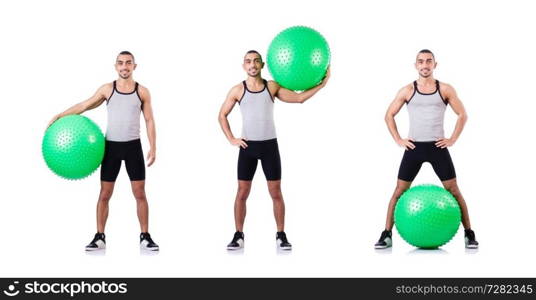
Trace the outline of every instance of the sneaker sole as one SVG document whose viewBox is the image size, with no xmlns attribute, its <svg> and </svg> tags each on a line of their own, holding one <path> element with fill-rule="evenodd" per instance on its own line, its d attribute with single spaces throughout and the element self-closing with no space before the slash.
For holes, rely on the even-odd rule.
<svg viewBox="0 0 536 300">
<path fill-rule="evenodd" d="M 141 250 L 150 251 L 159 251 L 159 247 L 154 248 L 140 247 Z"/>
<path fill-rule="evenodd" d="M 374 248 L 377 249 L 385 249 L 393 247 L 391 246 L 376 246 L 375 244 Z"/>
<path fill-rule="evenodd" d="M 278 245 L 278 249 L 286 251 L 288 251 L 292 250 L 292 247 L 279 247 Z"/>
<path fill-rule="evenodd" d="M 85 248 L 85 251 L 92 252 L 90 251 L 95 251 L 104 250 L 107 248 L 103 247 L 105 248 Z"/>
<path fill-rule="evenodd" d="M 231 250 L 230 251 L 243 249 L 243 247 L 226 247 L 227 250 Z"/>
<path fill-rule="evenodd" d="M 276 247 L 280 250 L 282 250 L 287 251 L 292 250 L 292 246 L 288 247 L 289 246 L 283 247 L 285 246 L 280 246 L 280 245 L 277 241 L 276 243 Z"/>
<path fill-rule="evenodd" d="M 382 249 L 391 248 L 393 243 L 392 244 L 392 239 L 391 237 L 387 237 L 384 239 L 385 245 L 386 246 L 380 245 L 375 244 L 375 249 Z"/>
</svg>

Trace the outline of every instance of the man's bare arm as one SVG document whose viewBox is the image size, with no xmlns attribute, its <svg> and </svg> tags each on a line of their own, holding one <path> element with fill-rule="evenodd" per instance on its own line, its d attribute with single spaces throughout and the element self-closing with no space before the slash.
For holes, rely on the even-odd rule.
<svg viewBox="0 0 536 300">
<path fill-rule="evenodd" d="M 218 119 L 220 125 L 225 135 L 228 140 L 232 145 L 239 146 L 243 148 L 248 147 L 245 141 L 239 138 L 235 138 L 230 127 L 227 117 L 234 107 L 236 103 L 240 100 L 241 95 L 243 92 L 243 85 L 235 85 L 229 92 L 219 112 Z"/>
<path fill-rule="evenodd" d="M 139 85 L 138 90 L 142 103 L 142 110 L 144 117 L 146 125 L 147 135 L 149 141 L 150 147 L 149 151 L 147 155 L 147 166 L 151 166 L 154 162 L 156 158 L 156 131 L 154 118 L 152 106 L 152 101 L 150 93 L 148 89 Z"/>
<path fill-rule="evenodd" d="M 455 113 L 458 117 L 454 130 L 450 138 L 442 139 L 436 142 L 436 146 L 439 147 L 444 148 L 452 146 L 458 139 L 462 132 L 464 128 L 465 124 L 467 120 L 467 114 L 464 107 L 455 90 L 453 87 L 447 84 L 441 83 L 440 91 L 444 97 L 448 102 Z"/>
<path fill-rule="evenodd" d="M 297 93 L 286 88 L 282 87 L 274 81 L 270 81 L 270 85 L 272 85 L 272 89 L 275 90 L 274 96 L 284 102 L 291 103 L 303 103 L 309 99 L 325 86 L 329 80 L 330 76 L 330 68 L 328 68 L 326 74 L 326 75 L 320 84 L 312 88 L 302 92 L 301 93 Z"/>
<path fill-rule="evenodd" d="M 105 101 L 108 96 L 107 92 L 110 90 L 109 84 L 105 84 L 98 89 L 93 96 L 86 100 L 76 104 L 64 111 L 54 116 L 49 122 L 47 127 L 51 125 L 55 121 L 60 118 L 67 115 L 74 114 L 80 114 L 88 110 L 94 109 L 99 106 Z"/>
<path fill-rule="evenodd" d="M 385 121 L 387 125 L 389 131 L 396 143 L 402 147 L 408 149 L 414 149 L 415 145 L 408 139 L 402 139 L 398 131 L 395 119 L 395 117 L 408 99 L 412 91 L 412 86 L 408 85 L 399 90 L 399 91 L 389 106 L 385 115 Z"/>
</svg>

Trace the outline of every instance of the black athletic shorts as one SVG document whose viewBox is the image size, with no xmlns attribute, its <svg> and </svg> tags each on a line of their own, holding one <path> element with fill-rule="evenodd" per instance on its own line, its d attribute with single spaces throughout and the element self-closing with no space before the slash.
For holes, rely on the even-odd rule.
<svg viewBox="0 0 536 300">
<path fill-rule="evenodd" d="M 105 143 L 105 152 L 101 167 L 101 181 L 115 182 L 119 173 L 121 166 L 121 161 L 124 160 L 128 175 L 131 181 L 145 180 L 145 165 L 141 141 L 139 139 L 125 142 L 107 141 Z"/>
<path fill-rule="evenodd" d="M 281 180 L 281 164 L 278 146 L 277 139 L 270 139 L 272 140 L 258 141 L 246 141 L 247 146 L 246 149 L 240 147 L 238 161 L 238 180 L 243 180 L 250 181 L 253 179 L 257 166 L 258 160 L 260 159 L 263 171 L 267 180 Z"/>
<path fill-rule="evenodd" d="M 413 181 L 417 175 L 423 163 L 428 162 L 432 165 L 433 169 L 442 182 L 443 181 L 456 178 L 455 169 L 451 158 L 448 149 L 436 147 L 435 142 L 412 142 L 416 147 L 413 149 L 405 150 L 405 152 L 401 162 L 398 175 L 398 179 L 406 181 Z"/>
</svg>

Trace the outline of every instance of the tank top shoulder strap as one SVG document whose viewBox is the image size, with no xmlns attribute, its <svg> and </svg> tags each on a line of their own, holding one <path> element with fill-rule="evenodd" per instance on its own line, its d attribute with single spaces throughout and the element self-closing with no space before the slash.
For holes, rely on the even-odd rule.
<svg viewBox="0 0 536 300">
<path fill-rule="evenodd" d="M 274 98 L 272 94 L 269 89 L 268 82 L 266 79 L 263 79 L 264 85 L 265 85 L 265 89 L 268 93 L 272 102 L 274 102 Z"/>
<path fill-rule="evenodd" d="M 138 82 L 135 82 L 135 92 L 141 104 L 143 110 L 143 102 L 139 93 L 139 86 Z"/>
<path fill-rule="evenodd" d="M 444 98 L 442 94 L 441 93 L 440 88 L 440 84 L 439 80 L 436 80 L 436 84 L 437 92 L 441 99 L 445 105 L 448 105 L 448 100 Z"/>
<path fill-rule="evenodd" d="M 106 100 L 106 101 L 107 106 L 110 100 L 114 94 L 116 90 L 116 82 L 114 79 L 112 86 L 112 91 L 110 95 Z"/>
<path fill-rule="evenodd" d="M 243 86 L 243 90 L 242 95 L 238 101 L 239 106 L 246 93 L 247 89 L 246 82 L 244 81 L 246 80 L 242 81 Z"/>
<path fill-rule="evenodd" d="M 410 104 L 409 103 L 413 98 L 417 91 L 417 82 L 416 79 L 413 83 L 413 87 L 414 89 L 412 94 L 410 98 L 409 96 L 409 99 L 406 100 L 406 104 Z"/>
</svg>

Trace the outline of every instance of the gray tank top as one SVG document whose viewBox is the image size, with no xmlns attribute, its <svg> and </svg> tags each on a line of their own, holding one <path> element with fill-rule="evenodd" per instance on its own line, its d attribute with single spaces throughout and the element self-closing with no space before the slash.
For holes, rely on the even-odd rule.
<svg viewBox="0 0 536 300">
<path fill-rule="evenodd" d="M 107 123 L 106 140 L 111 141 L 117 141 L 121 142 L 135 140 L 140 138 L 140 116 L 142 103 L 138 91 L 138 84 L 136 81 L 135 89 L 130 93 L 122 93 L 117 90 L 115 81 L 114 80 L 112 93 L 107 102 Z"/>
<path fill-rule="evenodd" d="M 248 140 L 257 141 L 269 140 L 276 138 L 276 134 L 273 116 L 273 112 L 274 102 L 268 88 L 267 81 L 264 79 L 264 89 L 258 92 L 253 92 L 248 89 L 245 81 L 243 81 L 244 89 L 243 95 L 239 103 L 243 121 L 242 128 L 242 137 Z"/>
<path fill-rule="evenodd" d="M 419 92 L 416 81 L 414 81 L 414 92 L 411 98 L 407 102 L 407 107 L 410 121 L 409 138 L 415 141 L 422 142 L 435 141 L 444 137 L 444 130 L 443 126 L 445 110 L 448 102 L 444 100 L 440 93 L 439 85 L 439 81 L 436 80 L 436 91 L 428 94 Z"/>
</svg>

